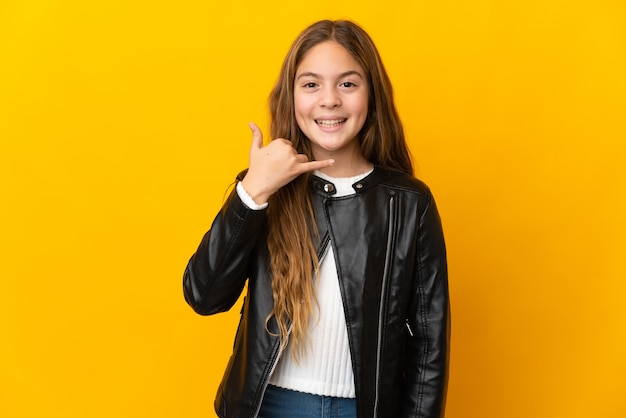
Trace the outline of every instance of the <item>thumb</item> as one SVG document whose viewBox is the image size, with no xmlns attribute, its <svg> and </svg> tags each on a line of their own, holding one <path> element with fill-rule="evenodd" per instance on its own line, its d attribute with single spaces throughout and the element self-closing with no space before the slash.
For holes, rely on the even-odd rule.
<svg viewBox="0 0 626 418">
<path fill-rule="evenodd" d="M 249 126 L 252 132 L 252 139 L 251 150 L 263 148 L 263 135 L 260 129 L 257 125 L 250 121 Z"/>
</svg>

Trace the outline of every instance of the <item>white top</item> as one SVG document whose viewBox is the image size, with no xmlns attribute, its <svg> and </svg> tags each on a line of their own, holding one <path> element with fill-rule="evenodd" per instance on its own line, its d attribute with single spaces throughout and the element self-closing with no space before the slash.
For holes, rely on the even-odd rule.
<svg viewBox="0 0 626 418">
<path fill-rule="evenodd" d="M 300 356 L 300 360 L 297 364 L 287 349 L 281 356 L 278 364 L 270 380 L 270 384 L 292 390 L 326 396 L 349 398 L 355 398 L 354 379 L 344 312 L 336 265 L 332 245 L 330 245 L 320 261 L 320 270 L 316 286 L 316 295 L 320 310 L 314 312 L 309 321 L 309 337 L 306 348 Z M 368 175 L 371 171 L 358 176 L 346 178 L 332 178 L 316 170 L 314 174 L 333 183 L 336 189 L 335 197 L 347 196 L 355 193 L 352 185 Z"/>
</svg>

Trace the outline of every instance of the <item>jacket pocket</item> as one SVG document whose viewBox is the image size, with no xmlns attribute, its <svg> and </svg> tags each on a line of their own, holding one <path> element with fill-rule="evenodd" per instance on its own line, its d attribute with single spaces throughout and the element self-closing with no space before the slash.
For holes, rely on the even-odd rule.
<svg viewBox="0 0 626 418">
<path fill-rule="evenodd" d="M 407 332 L 409 337 L 414 337 L 414 333 L 412 328 L 410 324 L 408 319 L 406 319 L 405 322 L 405 328 Z"/>
</svg>

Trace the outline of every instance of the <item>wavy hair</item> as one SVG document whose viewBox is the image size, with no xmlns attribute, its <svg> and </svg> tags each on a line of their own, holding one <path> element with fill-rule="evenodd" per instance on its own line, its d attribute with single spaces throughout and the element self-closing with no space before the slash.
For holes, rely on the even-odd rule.
<svg viewBox="0 0 626 418">
<path fill-rule="evenodd" d="M 335 21 L 323 20 L 313 24 L 300 33 L 288 51 L 275 86 L 270 94 L 269 103 L 271 120 L 270 131 L 272 138 L 288 138 L 297 151 L 313 159 L 310 143 L 297 124 L 294 105 L 294 87 L 296 72 L 304 57 L 311 48 L 323 42 L 334 41 L 342 46 L 351 54 L 364 70 L 369 88 L 368 115 L 358 137 L 362 154 L 367 160 L 375 165 L 413 175 L 413 168 L 402 125 L 394 103 L 392 86 L 375 45 L 367 33 L 353 22 L 342 20 Z M 268 211 L 269 232 L 268 241 L 271 268 L 273 273 L 272 286 L 274 306 L 266 322 L 274 316 L 277 323 L 282 348 L 286 347 L 291 334 L 291 353 L 297 361 L 304 348 L 308 333 L 308 322 L 316 303 L 314 282 L 319 263 L 317 252 L 313 243 L 318 234 L 309 192 L 309 173 L 297 177 L 270 197 Z"/>
</svg>

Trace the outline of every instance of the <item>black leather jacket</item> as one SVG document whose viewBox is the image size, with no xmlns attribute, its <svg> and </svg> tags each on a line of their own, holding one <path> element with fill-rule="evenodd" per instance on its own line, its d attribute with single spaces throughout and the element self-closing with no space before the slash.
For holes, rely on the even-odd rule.
<svg viewBox="0 0 626 418">
<path fill-rule="evenodd" d="M 334 186 L 319 177 L 311 176 L 311 193 L 320 238 L 317 244 L 320 256 L 328 245 L 333 245 L 344 307 L 355 382 L 358 418 L 387 417 L 443 417 L 448 373 L 450 323 L 445 245 L 440 220 L 434 200 L 427 186 L 413 177 L 375 167 L 373 172 L 353 186 L 357 194 L 345 197 L 333 198 Z M 273 305 L 268 252 L 266 242 L 266 211 L 248 209 L 234 191 L 186 267 L 183 283 L 185 299 L 198 314 L 208 315 L 227 310 L 237 301 L 247 279 L 248 287 L 233 351 L 215 400 L 215 408 L 220 417 L 256 418 L 270 376 L 279 358 L 279 340 L 265 330 L 265 320 Z M 276 324 L 271 320 L 268 325 L 271 331 L 277 332 Z"/>
</svg>

